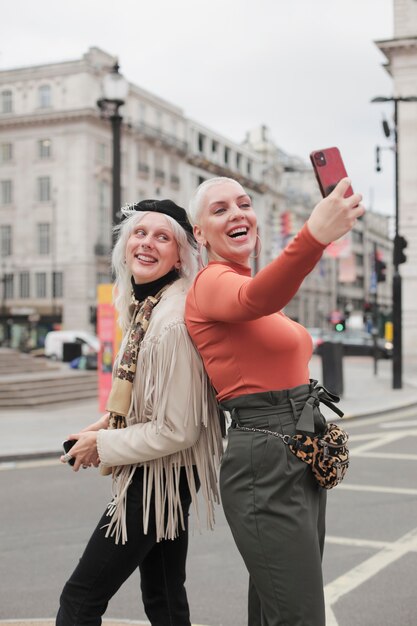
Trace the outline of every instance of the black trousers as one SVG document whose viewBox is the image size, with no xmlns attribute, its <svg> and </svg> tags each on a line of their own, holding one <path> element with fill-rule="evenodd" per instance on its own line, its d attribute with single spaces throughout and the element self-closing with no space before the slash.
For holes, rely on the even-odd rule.
<svg viewBox="0 0 417 626">
<path fill-rule="evenodd" d="M 323 584 L 321 562 L 324 544 L 326 492 L 317 485 L 309 466 L 294 456 L 282 440 L 261 432 L 240 430 L 239 426 L 271 430 L 286 435 L 294 435 L 299 416 L 311 392 L 308 384 L 288 390 L 250 394 L 224 402 L 221 406 L 232 413 L 232 426 L 229 430 L 227 448 L 221 464 L 220 485 L 223 507 L 236 544 L 249 572 L 248 626 L 325 626 Z"/>
<path fill-rule="evenodd" d="M 173 540 L 156 541 L 155 522 L 152 505 L 148 531 L 146 536 L 143 531 L 143 469 L 137 468 L 127 494 L 126 517 L 128 541 L 123 545 L 115 543 L 114 539 L 105 537 L 106 527 L 110 519 L 104 514 L 97 525 L 75 570 L 65 585 L 60 598 L 60 606 L 56 621 L 56 626 L 99 626 L 102 622 L 101 617 L 105 613 L 108 603 L 128 577 L 138 568 L 140 573 L 142 598 L 146 614 L 152 626 L 191 626 L 187 596 L 185 588 L 186 570 L 186 560 L 188 545 L 188 515 L 191 499 L 184 468 L 181 472 L 180 490 L 182 507 L 186 529 L 179 531 L 179 536 Z"/>
</svg>

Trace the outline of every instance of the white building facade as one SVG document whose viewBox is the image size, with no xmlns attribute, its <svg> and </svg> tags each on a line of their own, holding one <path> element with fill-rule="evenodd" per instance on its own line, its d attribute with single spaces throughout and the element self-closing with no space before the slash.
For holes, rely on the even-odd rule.
<svg viewBox="0 0 417 626">
<path fill-rule="evenodd" d="M 0 252 L 2 288 L 0 315 L 2 337 L 17 346 L 30 330 L 38 339 L 53 327 L 93 330 L 97 284 L 110 282 L 112 159 L 112 132 L 110 122 L 101 118 L 97 103 L 101 96 L 102 81 L 117 59 L 99 49 L 91 48 L 82 58 L 73 61 L 0 71 Z M 228 176 L 240 181 L 251 196 L 257 213 L 262 250 L 252 263 L 255 272 L 272 259 L 305 221 L 320 196 L 312 169 L 301 160 L 287 155 L 274 144 L 263 125 L 249 132 L 244 143 L 235 143 L 185 116 L 182 109 L 130 83 L 128 96 L 121 112 L 123 119 L 121 138 L 121 204 L 148 198 L 170 198 L 184 207 L 198 183 L 211 176 Z M 324 259 L 305 281 L 298 294 L 285 312 L 307 326 L 325 326 L 331 310 L 347 306 L 352 310 L 361 310 L 372 289 L 368 239 L 377 240 L 382 248 L 390 246 L 386 219 L 375 214 L 370 228 L 367 216 L 354 235 L 356 282 L 340 284 L 337 263 L 332 259 Z M 390 295 L 383 285 L 379 285 L 380 299 L 388 309 Z"/>
<path fill-rule="evenodd" d="M 417 177 L 416 173 L 417 153 L 417 102 L 398 102 L 398 112 L 399 208 L 399 233 L 406 238 L 408 245 L 405 251 L 407 262 L 399 266 L 402 277 L 403 327 L 403 352 L 405 356 L 417 356 L 417 302 L 415 296 L 417 289 Z M 394 39 L 375 42 L 387 59 L 386 68 L 393 80 L 393 94 L 379 94 L 380 95 L 399 97 L 417 96 L 417 0 L 394 0 Z"/>
</svg>

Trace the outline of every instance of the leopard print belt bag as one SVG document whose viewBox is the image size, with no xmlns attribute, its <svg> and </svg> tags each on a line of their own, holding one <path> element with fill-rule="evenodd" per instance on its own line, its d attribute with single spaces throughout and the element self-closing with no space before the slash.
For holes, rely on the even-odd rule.
<svg viewBox="0 0 417 626">
<path fill-rule="evenodd" d="M 349 450 L 347 446 L 348 435 L 341 427 L 334 423 L 328 423 L 324 432 L 320 435 L 311 436 L 299 433 L 291 436 L 268 430 L 236 425 L 236 429 L 245 431 L 260 432 L 280 438 L 297 458 L 311 466 L 314 477 L 320 486 L 326 489 L 330 489 L 336 486 L 343 480 L 349 465 Z"/>
<path fill-rule="evenodd" d="M 318 411 L 320 402 L 324 403 L 341 417 L 343 413 L 332 403 L 340 399 L 320 385 L 317 385 L 317 381 L 311 381 L 313 388 L 297 423 L 297 432 L 293 435 L 284 435 L 278 432 L 260 428 L 245 426 L 236 423 L 235 428 L 239 430 L 259 432 L 279 438 L 286 444 L 291 452 L 302 461 L 310 465 L 314 476 L 318 484 L 325 489 L 330 489 L 338 485 L 343 479 L 347 471 L 349 464 L 348 434 L 336 423 L 326 423 L 320 434 L 306 434 L 304 427 L 308 425 L 308 430 L 313 430 L 312 421 L 314 411 Z"/>
</svg>

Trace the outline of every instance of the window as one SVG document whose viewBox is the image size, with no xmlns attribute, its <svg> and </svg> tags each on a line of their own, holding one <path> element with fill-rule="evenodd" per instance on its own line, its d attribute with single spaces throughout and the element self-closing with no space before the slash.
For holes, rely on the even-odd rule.
<svg viewBox="0 0 417 626">
<path fill-rule="evenodd" d="M 154 164 L 155 168 L 154 171 L 155 177 L 161 179 L 162 181 L 165 177 L 164 165 L 164 161 L 163 154 L 159 152 L 156 152 L 155 155 L 154 160 Z"/>
<path fill-rule="evenodd" d="M 36 297 L 39 298 L 45 298 L 47 294 L 46 293 L 46 273 L 44 272 L 39 272 L 35 274 L 36 284 Z"/>
<path fill-rule="evenodd" d="M 39 158 L 43 159 L 50 158 L 51 156 L 51 140 L 49 139 L 42 139 L 38 141 L 38 154 Z"/>
<path fill-rule="evenodd" d="M 206 138 L 202 133 L 198 133 L 198 150 L 200 153 L 204 153 L 205 144 L 205 140 Z"/>
<path fill-rule="evenodd" d="M 5 90 L 1 92 L 1 112 L 4 113 L 12 113 L 13 111 L 13 100 L 12 91 L 8 90 Z"/>
<path fill-rule="evenodd" d="M 30 276 L 29 272 L 25 271 L 26 272 L 21 272 L 19 276 L 20 290 L 20 298 L 29 298 L 30 296 Z"/>
<path fill-rule="evenodd" d="M 43 255 L 50 255 L 50 223 L 37 223 L 37 242 L 38 254 Z"/>
<path fill-rule="evenodd" d="M 144 123 L 146 122 L 146 105 L 143 103 L 139 103 L 139 122 Z"/>
<path fill-rule="evenodd" d="M 218 147 L 218 142 L 216 140 L 212 140 L 211 145 L 211 150 L 213 154 L 217 153 Z"/>
<path fill-rule="evenodd" d="M 251 175 L 252 169 L 252 162 L 249 160 L 248 159 L 247 166 L 247 174 L 250 175 Z"/>
<path fill-rule="evenodd" d="M 229 162 L 230 153 L 230 149 L 227 147 L 225 147 L 224 150 L 224 160 L 225 164 L 228 164 Z"/>
<path fill-rule="evenodd" d="M 40 177 L 36 180 L 38 180 L 38 201 L 43 202 L 47 202 L 51 200 L 51 190 L 50 177 Z"/>
<path fill-rule="evenodd" d="M 2 143 L 0 146 L 0 163 L 6 163 L 11 161 L 13 157 L 13 145 L 10 143 Z"/>
<path fill-rule="evenodd" d="M 162 114 L 159 110 L 155 111 L 155 117 L 156 125 L 157 129 L 162 130 Z"/>
<path fill-rule="evenodd" d="M 2 257 L 11 256 L 12 252 L 12 225 L 1 225 L 0 230 L 0 253 Z"/>
<path fill-rule="evenodd" d="M 12 203 L 13 191 L 12 185 L 12 181 L 10 180 L 4 180 L 0 181 L 0 199 L 1 205 L 7 205 Z"/>
<path fill-rule="evenodd" d="M 39 107 L 42 108 L 49 108 L 51 105 L 51 87 L 48 85 L 41 85 L 38 90 L 38 97 Z"/>
<path fill-rule="evenodd" d="M 61 272 L 53 272 L 52 275 L 52 296 L 56 298 L 63 297 L 63 273 Z"/>
<path fill-rule="evenodd" d="M 239 171 L 241 167 L 241 163 L 242 155 L 240 153 L 237 153 L 236 156 L 236 166 Z"/>
<path fill-rule="evenodd" d="M 14 275 L 11 273 L 5 273 L 3 278 L 4 280 L 4 294 L 6 299 L 10 299 L 14 297 Z"/>
</svg>

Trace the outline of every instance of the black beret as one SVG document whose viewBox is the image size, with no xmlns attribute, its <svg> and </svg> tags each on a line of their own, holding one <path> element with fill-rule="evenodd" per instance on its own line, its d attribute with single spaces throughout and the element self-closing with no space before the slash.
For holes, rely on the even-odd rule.
<svg viewBox="0 0 417 626">
<path fill-rule="evenodd" d="M 193 229 L 188 219 L 185 209 L 179 206 L 171 200 L 167 199 L 162 200 L 146 199 L 134 204 L 129 205 L 129 209 L 132 209 L 136 211 L 151 211 L 161 213 L 169 216 L 179 223 L 182 228 L 193 236 Z"/>
</svg>

